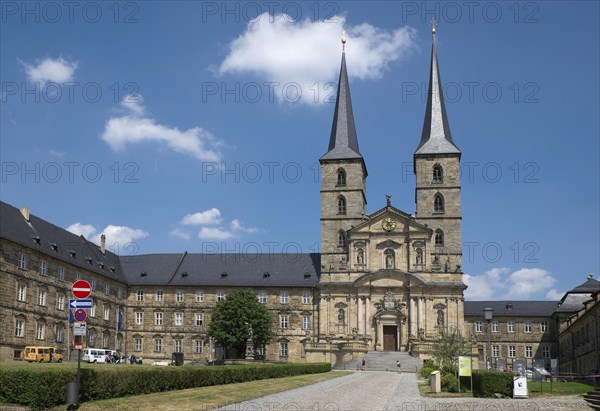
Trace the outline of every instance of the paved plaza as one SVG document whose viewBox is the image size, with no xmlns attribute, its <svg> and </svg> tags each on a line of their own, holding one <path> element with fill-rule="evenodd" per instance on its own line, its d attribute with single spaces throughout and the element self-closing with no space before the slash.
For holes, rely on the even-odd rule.
<svg viewBox="0 0 600 411">
<path fill-rule="evenodd" d="M 465 398 L 429 398 L 421 397 L 418 389 L 416 375 L 411 373 L 400 374 L 389 372 L 356 372 L 349 375 L 308 386 L 224 407 L 222 411 L 271 411 L 280 410 L 291 411 L 308 410 L 312 411 L 391 410 L 420 411 L 448 410 L 459 411 L 513 410 L 534 411 L 591 410 L 580 397 L 553 397 L 549 399 L 487 399 Z"/>
</svg>

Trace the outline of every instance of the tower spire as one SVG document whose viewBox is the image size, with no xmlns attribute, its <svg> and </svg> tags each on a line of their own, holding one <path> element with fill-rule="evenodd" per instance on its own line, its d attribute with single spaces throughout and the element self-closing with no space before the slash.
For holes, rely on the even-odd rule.
<svg viewBox="0 0 600 411">
<path fill-rule="evenodd" d="M 446 112 L 443 94 L 442 83 L 440 78 L 437 55 L 436 41 L 436 21 L 432 18 L 432 47 L 429 86 L 427 103 L 424 122 L 420 144 L 415 151 L 414 155 L 441 154 L 460 154 L 460 151 L 453 141 Z"/>
<path fill-rule="evenodd" d="M 321 160 L 362 159 L 359 149 L 353 114 L 351 98 L 348 77 L 345 56 L 346 33 L 342 30 L 342 57 L 334 115 L 328 150 L 326 154 L 321 157 Z"/>
</svg>

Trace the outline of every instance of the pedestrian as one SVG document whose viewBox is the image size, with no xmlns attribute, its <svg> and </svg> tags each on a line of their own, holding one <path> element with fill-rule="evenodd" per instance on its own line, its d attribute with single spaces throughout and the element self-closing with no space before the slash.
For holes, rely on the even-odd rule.
<svg viewBox="0 0 600 411">
<path fill-rule="evenodd" d="M 396 366 L 399 374 L 400 372 L 401 374 L 401 364 L 399 360 L 396 361 Z"/>
<path fill-rule="evenodd" d="M 366 370 L 366 361 L 364 357 L 362 359 L 362 365 L 361 370 L 364 371 Z"/>
</svg>

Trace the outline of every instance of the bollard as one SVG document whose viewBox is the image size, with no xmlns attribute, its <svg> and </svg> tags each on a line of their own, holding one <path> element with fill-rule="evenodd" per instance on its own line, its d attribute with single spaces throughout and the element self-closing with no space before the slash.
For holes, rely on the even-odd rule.
<svg viewBox="0 0 600 411">
<path fill-rule="evenodd" d="M 66 403 L 73 406 L 77 407 L 79 404 L 79 387 L 77 382 L 68 382 L 67 384 L 66 399 Z"/>
</svg>

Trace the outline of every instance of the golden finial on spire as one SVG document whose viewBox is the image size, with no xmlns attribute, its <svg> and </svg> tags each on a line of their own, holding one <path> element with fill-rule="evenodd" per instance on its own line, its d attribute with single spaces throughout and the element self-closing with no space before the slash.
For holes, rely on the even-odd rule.
<svg viewBox="0 0 600 411">
<path fill-rule="evenodd" d="M 345 45 L 347 40 L 346 39 L 346 32 L 343 28 L 342 31 L 342 36 L 341 41 L 343 46 L 343 50 L 345 50 Z"/>
<path fill-rule="evenodd" d="M 432 35 L 435 39 L 436 31 L 436 26 L 437 22 L 434 17 L 433 19 L 432 17 L 431 23 L 432 31 Z"/>
</svg>

